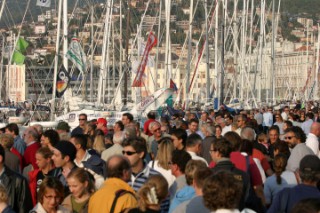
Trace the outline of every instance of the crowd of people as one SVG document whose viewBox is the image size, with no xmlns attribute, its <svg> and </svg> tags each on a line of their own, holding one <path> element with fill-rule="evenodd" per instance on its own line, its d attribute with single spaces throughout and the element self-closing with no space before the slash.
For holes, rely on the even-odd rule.
<svg viewBox="0 0 320 213">
<path fill-rule="evenodd" d="M 196 112 L 187 111 L 158 118 L 155 112 L 149 112 L 145 123 L 141 126 L 130 113 L 124 113 L 121 119 L 112 126 L 108 126 L 108 121 L 104 118 L 89 121 L 86 114 L 78 115 L 79 125 L 71 131 L 67 122 L 60 122 L 56 128 L 44 130 L 41 125 L 31 126 L 21 133 L 17 124 L 11 123 L 0 131 L 0 212 L 9 213 L 13 212 L 20 213 L 26 212 L 43 213 L 93 213 L 108 212 L 112 213 L 167 212 L 171 213 L 242 212 L 274 213 L 281 212 L 306 212 L 311 213 L 320 211 L 320 155 L 319 151 L 320 123 L 320 109 L 311 106 L 290 108 L 286 106 L 278 110 L 269 107 L 264 109 L 245 110 L 235 113 L 225 109 Z"/>
</svg>

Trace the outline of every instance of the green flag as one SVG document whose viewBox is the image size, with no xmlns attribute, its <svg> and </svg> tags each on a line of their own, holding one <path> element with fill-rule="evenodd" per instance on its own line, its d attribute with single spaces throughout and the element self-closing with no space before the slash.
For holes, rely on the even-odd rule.
<svg viewBox="0 0 320 213">
<path fill-rule="evenodd" d="M 27 48 L 29 45 L 27 41 L 22 38 L 20 38 L 17 40 L 16 49 L 16 50 L 21 52 L 21 53 L 25 52 Z"/>
<path fill-rule="evenodd" d="M 15 50 L 12 57 L 12 62 L 16 63 L 16 64 L 20 65 L 24 64 L 25 56 L 18 51 Z"/>
</svg>

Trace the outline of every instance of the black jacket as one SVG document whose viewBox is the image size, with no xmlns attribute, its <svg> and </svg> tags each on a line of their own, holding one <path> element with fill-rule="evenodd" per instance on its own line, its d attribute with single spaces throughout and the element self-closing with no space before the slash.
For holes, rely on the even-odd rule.
<svg viewBox="0 0 320 213">
<path fill-rule="evenodd" d="M 0 177 L 0 180 L 2 184 L 6 187 L 9 199 L 9 204 L 16 213 L 21 213 L 28 212 L 33 208 L 32 203 L 31 195 L 27 181 L 23 176 L 19 174 L 14 172 L 7 167 L 5 165 L 4 172 Z"/>
</svg>

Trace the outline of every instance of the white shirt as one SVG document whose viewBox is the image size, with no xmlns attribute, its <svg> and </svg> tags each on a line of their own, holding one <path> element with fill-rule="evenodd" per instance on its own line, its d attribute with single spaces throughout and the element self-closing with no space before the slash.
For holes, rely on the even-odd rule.
<svg viewBox="0 0 320 213">
<path fill-rule="evenodd" d="M 286 112 L 282 112 L 281 115 L 281 116 L 284 121 L 288 120 L 288 116 Z"/>
<path fill-rule="evenodd" d="M 308 135 L 310 132 L 311 126 L 313 122 L 313 120 L 311 119 L 307 119 L 309 120 L 304 121 L 301 126 L 301 127 L 306 135 Z"/>
<path fill-rule="evenodd" d="M 273 124 L 273 114 L 270 112 L 265 112 L 263 115 L 263 126 L 271 127 Z"/>
<path fill-rule="evenodd" d="M 227 132 L 231 132 L 232 130 L 231 129 L 231 125 L 227 126 L 226 126 L 222 129 L 222 133 L 221 133 L 223 137 Z"/>
<path fill-rule="evenodd" d="M 167 170 L 163 168 L 158 165 L 158 160 L 155 160 L 153 164 L 153 161 L 150 161 L 148 165 L 151 169 L 152 168 L 162 174 L 165 179 L 167 180 L 169 188 L 170 188 L 173 183 L 175 180 L 176 179 L 175 176 L 173 176 L 170 169 L 168 170 Z"/>
<path fill-rule="evenodd" d="M 193 160 L 200 160 L 204 162 L 205 162 L 206 165 L 208 166 L 208 165 L 207 161 L 203 158 L 199 156 L 197 156 L 195 152 L 189 151 L 187 151 L 190 155 Z"/>
<path fill-rule="evenodd" d="M 306 145 L 313 151 L 315 155 L 319 156 L 319 144 L 318 137 L 312 133 L 309 133 L 306 140 Z"/>
</svg>

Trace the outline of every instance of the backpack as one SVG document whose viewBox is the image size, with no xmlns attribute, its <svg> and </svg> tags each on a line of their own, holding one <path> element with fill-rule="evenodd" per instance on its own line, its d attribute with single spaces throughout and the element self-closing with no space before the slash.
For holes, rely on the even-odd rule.
<svg viewBox="0 0 320 213">
<path fill-rule="evenodd" d="M 123 189 L 121 189 L 116 192 L 115 193 L 115 197 L 112 204 L 110 211 L 110 213 L 114 213 L 114 212 L 118 198 L 125 194 L 129 193 L 133 195 L 133 196 L 135 195 L 131 192 Z M 122 213 L 124 211 L 123 209 Z"/>
</svg>

